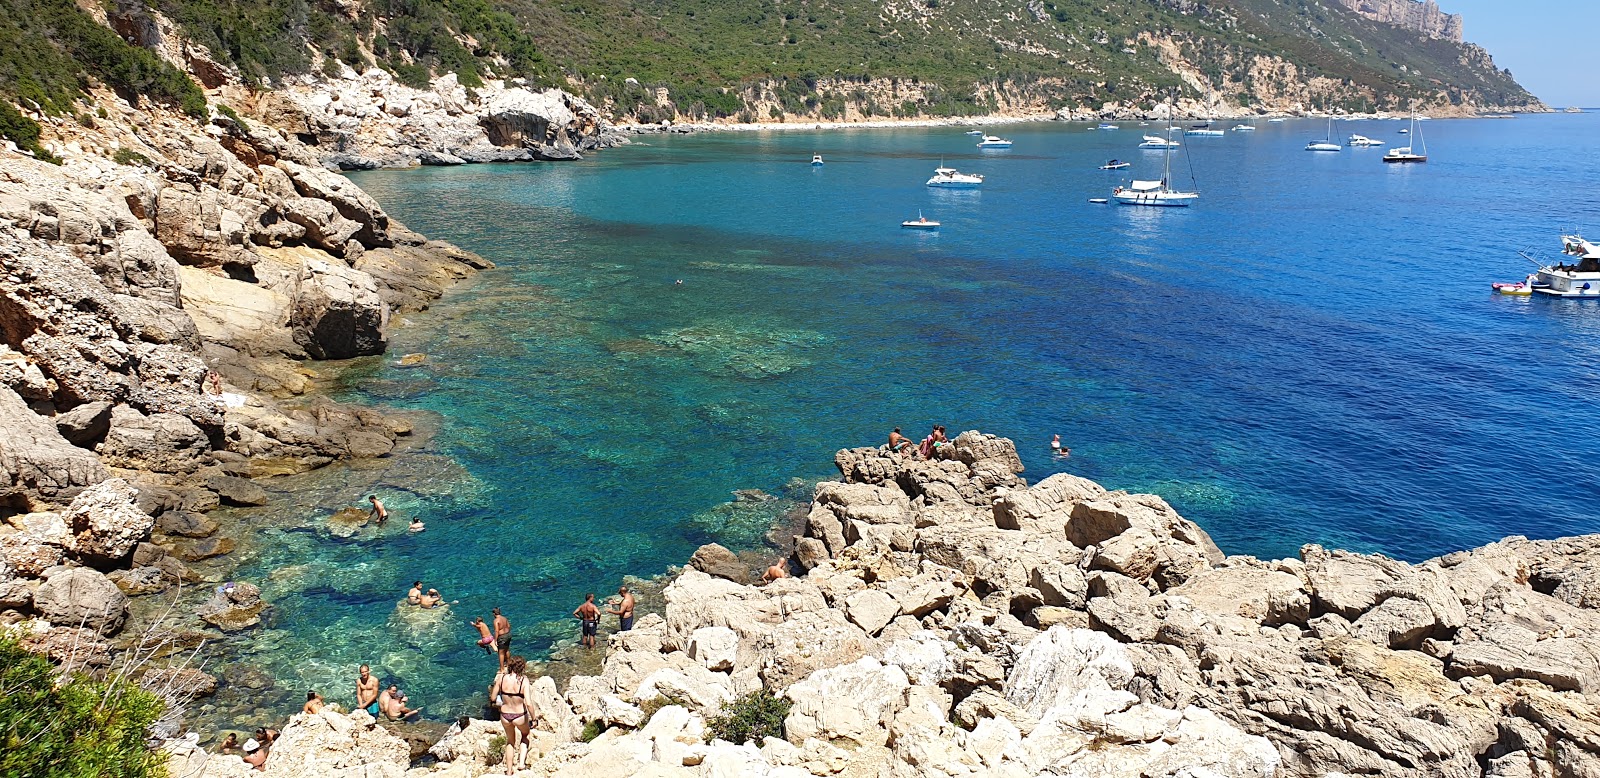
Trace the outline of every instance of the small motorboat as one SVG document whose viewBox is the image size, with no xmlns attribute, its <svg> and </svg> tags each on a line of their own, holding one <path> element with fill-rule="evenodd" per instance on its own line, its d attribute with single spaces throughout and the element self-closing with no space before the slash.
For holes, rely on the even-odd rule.
<svg viewBox="0 0 1600 778">
<path fill-rule="evenodd" d="M 824 160 L 820 154 L 814 154 L 811 160 L 810 164 L 815 167 L 824 165 Z"/>
<path fill-rule="evenodd" d="M 980 130 L 971 130 L 964 133 L 970 136 L 981 136 L 985 134 Z"/>
<path fill-rule="evenodd" d="M 1375 147 L 1384 145 L 1383 141 L 1374 139 L 1358 134 L 1353 134 L 1347 139 L 1347 144 L 1352 147 Z"/>
<path fill-rule="evenodd" d="M 1009 148 L 1013 145 L 1012 141 L 995 136 L 987 135 L 983 135 L 981 140 L 976 145 L 980 148 Z"/>
<path fill-rule="evenodd" d="M 1107 204 L 1110 200 L 1107 198 L 1090 198 L 1089 201 L 1092 204 Z"/>
<path fill-rule="evenodd" d="M 936 230 L 942 225 L 938 221 L 926 219 L 919 209 L 919 214 L 917 220 L 909 220 L 901 222 L 901 227 L 906 229 L 929 230 Z"/>
<path fill-rule="evenodd" d="M 1098 130 L 1120 130 L 1119 125 L 1111 123 L 1099 123 L 1096 128 Z"/>
<path fill-rule="evenodd" d="M 1146 149 L 1158 149 L 1175 148 L 1181 146 L 1180 142 L 1157 136 L 1148 134 L 1143 136 L 1143 141 L 1139 144 L 1139 148 Z"/>
<path fill-rule="evenodd" d="M 1117 170 L 1131 167 L 1131 163 L 1114 159 L 1103 165 L 1099 166 L 1099 170 Z"/>
<path fill-rule="evenodd" d="M 1273 117 L 1268 119 L 1268 123 L 1282 123 L 1287 120 L 1282 117 Z"/>
<path fill-rule="evenodd" d="M 1491 284 L 1493 290 L 1499 294 L 1511 296 L 1531 296 L 1533 292 L 1534 282 L 1536 278 L 1536 274 L 1530 274 L 1524 281 L 1515 283 L 1499 282 Z"/>
<path fill-rule="evenodd" d="M 1403 128 L 1398 130 L 1399 135 L 1400 134 L 1409 134 L 1410 132 L 1411 131 L 1407 128 Z"/>
<path fill-rule="evenodd" d="M 984 176 L 976 174 L 964 174 L 955 169 L 942 167 L 937 168 L 934 175 L 926 182 L 926 186 L 935 188 L 958 189 L 977 189 L 984 183 Z"/>
<path fill-rule="evenodd" d="M 1227 134 L 1222 130 L 1205 128 L 1197 127 L 1183 131 L 1185 136 L 1196 137 L 1223 137 Z"/>
</svg>

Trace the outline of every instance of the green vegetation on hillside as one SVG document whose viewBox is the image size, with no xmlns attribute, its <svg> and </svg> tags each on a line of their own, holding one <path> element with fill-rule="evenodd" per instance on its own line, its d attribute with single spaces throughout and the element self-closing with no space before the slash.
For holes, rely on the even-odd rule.
<svg viewBox="0 0 1600 778">
<path fill-rule="evenodd" d="M 78 675 L 58 684 L 55 669 L 46 658 L 24 651 L 13 638 L 0 638 L 0 775 L 57 778 L 155 778 L 166 775 L 165 760 L 146 746 L 147 729 L 160 715 L 163 705 L 157 697 L 125 681 L 99 682 Z"/>
</svg>

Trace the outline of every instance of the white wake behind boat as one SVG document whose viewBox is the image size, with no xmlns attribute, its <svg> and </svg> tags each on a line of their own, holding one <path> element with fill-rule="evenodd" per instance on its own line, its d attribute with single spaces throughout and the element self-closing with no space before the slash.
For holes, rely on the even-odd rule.
<svg viewBox="0 0 1600 778">
<path fill-rule="evenodd" d="M 1428 158 L 1425 141 L 1420 131 L 1416 127 L 1417 116 L 1413 115 L 1410 128 L 1400 130 L 1401 133 L 1413 136 L 1411 144 L 1403 147 L 1390 148 L 1382 158 L 1384 163 L 1426 163 Z"/>
<path fill-rule="evenodd" d="M 981 140 L 976 145 L 980 148 L 1009 148 L 1013 145 L 1012 141 L 995 136 L 987 135 L 983 135 Z"/>
<path fill-rule="evenodd" d="M 917 220 L 909 220 L 901 222 L 901 227 L 906 229 L 929 230 L 936 230 L 942 225 L 938 221 L 927 219 L 919 209 L 919 214 Z"/>
<path fill-rule="evenodd" d="M 954 189 L 975 189 L 980 187 L 985 179 L 982 175 L 961 173 L 954 168 L 941 167 L 937 168 L 933 176 L 925 182 L 927 187 Z"/>
</svg>

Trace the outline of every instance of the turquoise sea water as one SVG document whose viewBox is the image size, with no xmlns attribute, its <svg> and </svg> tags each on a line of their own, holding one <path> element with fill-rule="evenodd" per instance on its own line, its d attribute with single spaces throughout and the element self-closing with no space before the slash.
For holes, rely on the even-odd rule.
<svg viewBox="0 0 1600 778">
<path fill-rule="evenodd" d="M 1160 153 L 1139 151 L 1137 122 L 1111 133 L 1052 123 L 1003 126 L 1013 150 L 979 152 L 960 128 L 656 136 L 570 164 L 503 165 L 356 174 L 355 180 L 409 226 L 481 253 L 501 265 L 452 291 L 434 310 L 396 323 L 391 357 L 356 365 L 349 398 L 437 414 L 439 433 L 425 452 L 283 482 L 279 506 L 253 514 L 263 529 L 240 556 L 239 579 L 263 581 L 277 609 L 263 634 L 239 642 L 228 661 L 265 667 L 279 686 L 251 697 L 256 708 L 282 708 L 314 686 L 342 699 L 359 661 L 405 686 L 436 717 L 473 709 L 491 670 L 464 619 L 500 605 L 517 624 L 518 651 L 539 656 L 576 631 L 567 615 L 587 591 L 612 592 L 624 574 L 654 576 L 709 541 L 754 548 L 785 502 L 727 504 L 736 488 L 804 498 L 793 482 L 829 477 L 837 448 L 880 443 L 894 425 L 918 439 L 935 423 L 1017 439 L 1031 482 L 1067 470 L 1118 488 L 1156 492 L 1205 526 L 1227 552 L 1283 557 L 1309 541 L 1418 559 L 1512 535 L 1549 536 L 1600 531 L 1595 479 L 1600 304 L 1491 296 L 1489 282 L 1519 280 L 1530 267 L 1514 250 L 1554 256 L 1561 231 L 1600 228 L 1600 208 L 1586 188 L 1600 164 L 1600 114 L 1425 122 L 1428 165 L 1383 166 L 1381 147 L 1315 155 L 1300 148 L 1325 130 L 1320 120 L 1262 125 L 1253 135 L 1187 139 L 1172 164 L 1181 184 L 1192 169 L 1203 199 L 1189 210 L 1089 205 L 1122 179 L 1094 168 L 1113 156 L 1135 162 L 1134 176 L 1158 176 Z M 342 538 L 321 527 L 321 517 L 372 489 L 401 517 L 423 515 L 430 529 L 410 536 L 399 525 Z M 416 577 L 459 601 L 448 615 L 418 615 L 393 606 Z M 940 162 L 989 177 L 981 192 L 930 191 L 922 184 Z M 1339 122 L 1335 130 L 1401 142 L 1400 122 Z M 945 224 L 936 235 L 898 229 L 919 211 Z M 400 370 L 393 355 L 427 352 L 427 366 Z M 1058 432 L 1074 453 L 1052 462 L 1046 444 Z"/>
</svg>

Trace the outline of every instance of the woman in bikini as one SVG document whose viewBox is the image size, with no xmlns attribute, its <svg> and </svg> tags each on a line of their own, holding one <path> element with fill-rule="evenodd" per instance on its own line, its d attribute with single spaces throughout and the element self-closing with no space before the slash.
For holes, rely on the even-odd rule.
<svg viewBox="0 0 1600 778">
<path fill-rule="evenodd" d="M 508 661 L 505 671 L 499 675 L 490 692 L 490 699 L 499 701 L 500 717 L 506 742 L 503 759 L 507 775 L 512 775 L 522 767 L 521 750 L 527 746 L 532 714 L 524 696 L 528 682 L 525 675 L 526 659 L 513 655 Z"/>
</svg>

